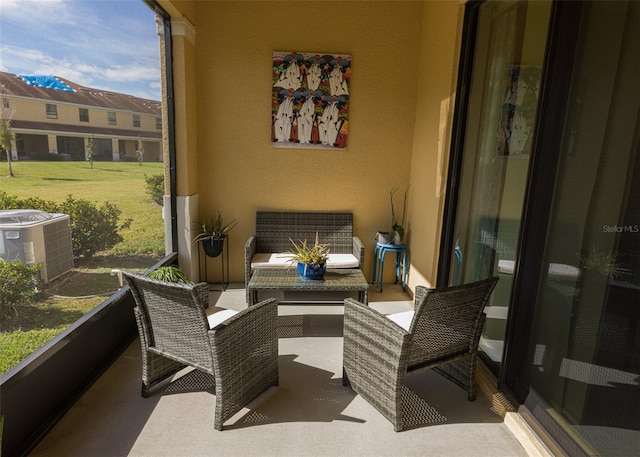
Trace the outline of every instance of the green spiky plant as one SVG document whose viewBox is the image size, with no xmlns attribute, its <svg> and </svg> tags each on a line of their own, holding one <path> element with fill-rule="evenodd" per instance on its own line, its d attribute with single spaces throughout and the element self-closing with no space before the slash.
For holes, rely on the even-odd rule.
<svg viewBox="0 0 640 457">
<path fill-rule="evenodd" d="M 217 217 L 211 217 L 200 223 L 200 231 L 193 241 L 193 243 L 210 239 L 218 239 L 226 237 L 229 232 L 237 225 L 238 221 L 234 219 L 230 222 L 225 224 L 220 212 L 218 212 Z"/>
<path fill-rule="evenodd" d="M 619 254 L 611 251 L 598 251 L 595 246 L 593 246 L 588 254 L 581 256 L 580 261 L 581 268 L 594 271 L 600 274 L 617 279 L 619 276 L 629 274 L 630 270 L 626 269 L 621 266 L 622 262 L 621 262 Z"/>
<path fill-rule="evenodd" d="M 290 238 L 293 248 L 288 252 L 291 256 L 290 262 L 298 262 L 306 264 L 321 264 L 326 262 L 329 256 L 330 250 L 329 244 L 321 244 L 319 241 L 319 235 L 317 231 L 314 245 L 309 245 L 306 239 L 297 243 Z"/>
<path fill-rule="evenodd" d="M 150 272 L 148 276 L 149 278 L 166 282 L 190 285 L 194 283 L 188 279 L 186 275 L 179 267 L 175 266 L 162 266 Z"/>
</svg>

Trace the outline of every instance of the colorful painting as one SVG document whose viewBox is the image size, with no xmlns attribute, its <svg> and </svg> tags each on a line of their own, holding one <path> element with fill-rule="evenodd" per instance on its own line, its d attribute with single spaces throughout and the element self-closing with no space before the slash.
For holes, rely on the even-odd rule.
<svg viewBox="0 0 640 457">
<path fill-rule="evenodd" d="M 352 59 L 350 55 L 338 54 L 291 52 L 274 52 L 273 57 L 272 86 L 272 118 L 271 141 L 272 146 L 290 148 L 346 149 L 348 136 L 351 69 Z"/>
<path fill-rule="evenodd" d="M 503 101 L 500 127 L 498 135 L 497 155 L 502 156 L 528 156 L 531 150 L 531 143 L 539 94 L 539 90 L 541 75 L 541 67 L 535 66 L 510 65 L 508 71 L 506 82 L 506 88 Z"/>
</svg>

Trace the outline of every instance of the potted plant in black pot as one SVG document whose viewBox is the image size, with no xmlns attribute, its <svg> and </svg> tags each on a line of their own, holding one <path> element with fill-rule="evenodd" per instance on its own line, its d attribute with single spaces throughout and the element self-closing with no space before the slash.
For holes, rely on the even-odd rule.
<svg viewBox="0 0 640 457">
<path fill-rule="evenodd" d="M 322 280 L 326 269 L 326 262 L 329 256 L 330 248 L 328 244 L 323 244 L 319 243 L 319 236 L 316 232 L 315 244 L 311 245 L 305 240 L 298 243 L 290 239 L 294 247 L 289 253 L 291 254 L 291 262 L 297 262 L 297 270 L 299 275 L 304 279 Z"/>
<path fill-rule="evenodd" d="M 194 239 L 193 242 L 202 242 L 206 255 L 210 257 L 218 257 L 222 251 L 224 245 L 224 241 L 230 231 L 239 223 L 234 219 L 228 223 L 224 223 L 221 213 L 219 211 L 216 218 L 212 216 L 200 223 L 200 231 Z"/>
</svg>

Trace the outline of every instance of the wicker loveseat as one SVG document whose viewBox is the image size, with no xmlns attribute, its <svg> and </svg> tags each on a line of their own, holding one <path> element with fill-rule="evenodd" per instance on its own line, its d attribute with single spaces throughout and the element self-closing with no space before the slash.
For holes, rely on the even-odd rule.
<svg viewBox="0 0 640 457">
<path fill-rule="evenodd" d="M 256 233 L 248 239 L 245 245 L 245 285 L 248 300 L 248 283 L 255 268 L 289 268 L 293 266 L 288 254 L 292 247 L 291 240 L 298 242 L 305 240 L 312 244 L 318 232 L 320 243 L 329 243 L 331 253 L 327 265 L 327 269 L 340 268 L 363 268 L 364 260 L 364 246 L 358 237 L 353 236 L 353 213 L 323 212 L 287 212 L 257 211 L 256 216 Z"/>
</svg>

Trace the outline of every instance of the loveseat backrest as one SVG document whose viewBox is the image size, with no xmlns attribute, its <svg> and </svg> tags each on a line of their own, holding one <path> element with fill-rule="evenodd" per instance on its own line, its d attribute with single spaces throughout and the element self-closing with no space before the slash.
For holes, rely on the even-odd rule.
<svg viewBox="0 0 640 457">
<path fill-rule="evenodd" d="M 287 252 L 292 249 L 291 239 L 297 243 L 306 240 L 308 244 L 313 244 L 318 232 L 320 243 L 329 244 L 332 253 L 351 253 L 353 249 L 353 213 L 307 212 L 279 212 L 257 211 L 256 216 L 256 253 L 270 253 Z"/>
</svg>

